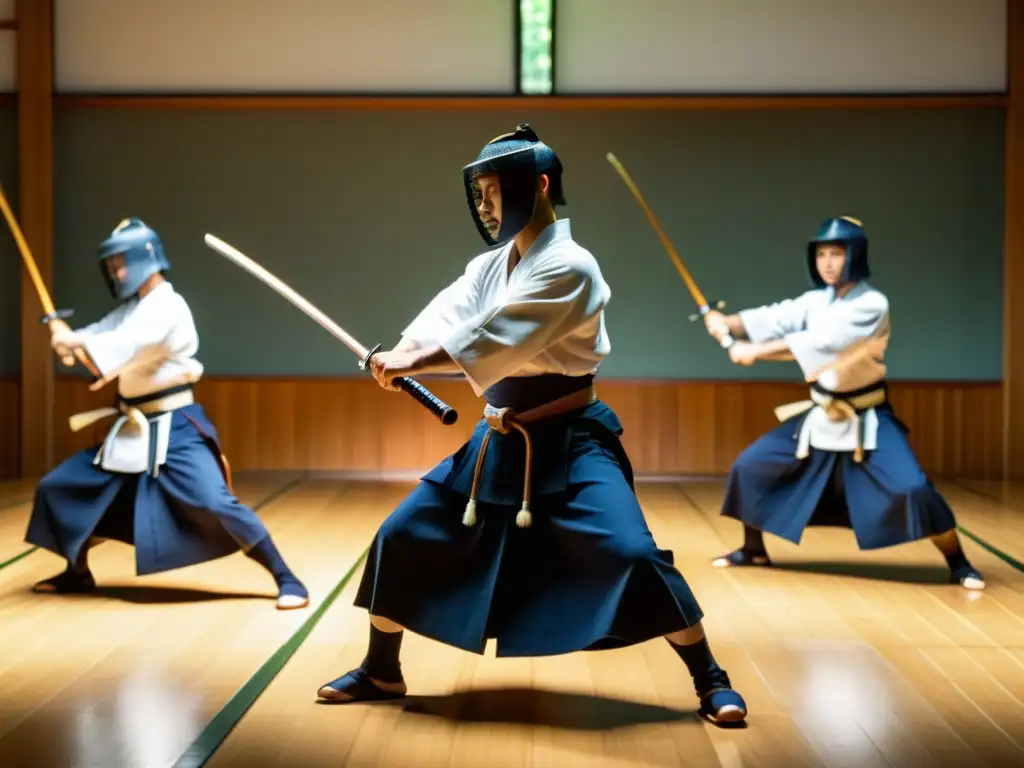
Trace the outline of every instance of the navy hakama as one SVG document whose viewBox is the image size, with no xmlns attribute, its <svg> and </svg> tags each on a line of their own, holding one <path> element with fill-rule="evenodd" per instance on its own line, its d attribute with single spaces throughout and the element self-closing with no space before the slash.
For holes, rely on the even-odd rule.
<svg viewBox="0 0 1024 768">
<path fill-rule="evenodd" d="M 876 449 L 865 452 L 862 462 L 855 462 L 852 453 L 812 449 L 807 458 L 796 458 L 796 440 L 805 415 L 792 417 L 758 439 L 741 453 L 730 471 L 721 515 L 742 521 L 746 526 L 798 544 L 807 526 L 831 526 L 851 528 L 862 551 L 888 547 L 944 533 L 956 527 L 953 512 L 922 469 L 907 439 L 907 429 L 887 404 L 875 408 L 878 420 Z"/>
<path fill-rule="evenodd" d="M 533 521 L 528 528 L 517 527 L 516 518 L 523 492 L 524 439 L 518 432 L 492 433 L 479 477 L 477 522 L 469 527 L 462 522 L 482 442 L 491 427 L 483 420 L 465 445 L 423 477 L 417 489 L 385 520 L 372 543 L 355 604 L 423 636 L 475 653 L 483 653 L 488 638 L 496 638 L 498 656 L 539 656 L 628 646 L 697 625 L 703 614 L 686 581 L 673 565 L 673 553 L 656 546 L 634 492 L 631 464 L 619 440 L 623 427 L 610 407 L 596 400 L 585 407 L 527 425 L 532 440 Z M 522 412 L 533 405 L 515 400 L 515 388 L 523 386 L 507 379 L 487 392 L 488 403 Z M 543 376 L 524 386 L 558 387 L 567 377 Z"/>
<path fill-rule="evenodd" d="M 155 475 L 111 473 L 93 464 L 99 446 L 78 452 L 46 475 L 38 485 L 25 540 L 75 563 L 91 536 L 113 539 L 135 545 L 137 574 L 152 574 L 206 562 L 242 550 L 248 552 L 269 535 L 260 517 L 234 497 L 227 486 L 217 433 L 201 405 L 192 403 L 173 412 L 166 461 Z"/>
</svg>

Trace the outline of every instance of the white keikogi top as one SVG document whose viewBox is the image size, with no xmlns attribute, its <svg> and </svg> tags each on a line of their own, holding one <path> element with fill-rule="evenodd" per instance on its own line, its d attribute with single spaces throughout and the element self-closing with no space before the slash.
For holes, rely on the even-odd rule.
<svg viewBox="0 0 1024 768">
<path fill-rule="evenodd" d="M 827 371 L 818 378 L 819 385 L 832 392 L 847 392 L 864 388 L 884 380 L 887 368 L 881 360 L 890 335 L 889 303 L 885 295 L 861 280 L 842 298 L 830 287 L 808 291 L 797 298 L 739 312 L 748 339 L 756 343 L 785 338 L 795 360 L 807 377 L 836 362 L 844 352 L 869 339 L 876 341 L 870 353 L 852 355 L 835 368 Z M 873 407 L 866 410 L 860 419 L 834 419 L 820 402 L 810 409 L 801 431 L 799 453 L 806 455 L 806 446 L 832 451 L 853 451 L 858 447 L 860 422 L 863 418 L 862 448 L 873 451 L 877 443 L 877 415 Z"/>
<path fill-rule="evenodd" d="M 611 350 L 603 312 L 612 294 L 593 255 L 573 240 L 568 220 L 558 220 L 543 230 L 509 275 L 509 258 L 514 242 L 484 253 L 471 260 L 463 275 L 437 295 L 403 332 L 403 339 L 421 348 L 439 343 L 465 374 L 477 396 L 504 377 L 549 374 L 580 376 L 594 373 Z"/>
</svg>

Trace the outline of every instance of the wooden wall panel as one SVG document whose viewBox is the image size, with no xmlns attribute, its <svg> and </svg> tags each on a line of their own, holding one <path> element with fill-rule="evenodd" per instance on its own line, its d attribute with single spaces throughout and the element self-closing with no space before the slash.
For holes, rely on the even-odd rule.
<svg viewBox="0 0 1024 768">
<path fill-rule="evenodd" d="M 481 405 L 466 385 L 454 381 L 430 382 L 434 392 L 460 411 L 459 423 L 445 428 L 406 395 L 381 391 L 372 381 L 359 379 L 213 378 L 201 382 L 196 392 L 220 431 L 225 450 L 236 470 L 300 469 L 378 473 L 416 472 L 427 468 L 461 445 L 480 416 Z M 805 390 L 800 384 L 732 382 L 599 380 L 599 395 L 617 411 L 626 429 L 624 440 L 639 474 L 724 474 L 739 451 L 774 423 L 773 406 L 804 398 Z M 891 388 L 895 408 L 912 431 L 911 440 L 926 469 L 935 476 L 997 478 L 1001 471 L 1002 395 L 999 383 L 895 382 Z M 66 428 L 68 415 L 108 404 L 114 391 L 90 393 L 83 380 L 57 379 L 55 452 L 60 459 L 99 440 L 110 422 L 75 435 Z M 17 476 L 17 383 L 0 381 L 0 477 Z"/>
<path fill-rule="evenodd" d="M 17 217 L 44 286 L 53 286 L 54 191 L 53 103 L 52 98 L 53 64 L 52 36 L 53 28 L 53 0 L 16 0 L 18 25 L 17 52 L 18 169 L 19 186 Z M 22 383 L 20 420 L 27 427 L 21 433 L 20 459 L 22 463 L 20 473 L 31 476 L 41 473 L 54 461 L 53 440 L 54 355 L 49 348 L 47 329 L 39 323 L 45 309 L 27 270 L 21 271 L 20 371 Z"/>
</svg>

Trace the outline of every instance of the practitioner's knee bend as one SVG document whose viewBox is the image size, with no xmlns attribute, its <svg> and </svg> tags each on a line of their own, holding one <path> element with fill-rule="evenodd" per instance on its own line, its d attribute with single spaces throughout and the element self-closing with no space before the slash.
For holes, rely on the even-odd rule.
<svg viewBox="0 0 1024 768">
<path fill-rule="evenodd" d="M 640 562 L 658 559 L 659 551 L 653 537 L 649 532 L 637 530 L 605 539 L 602 545 L 615 557 L 626 562 Z"/>
<path fill-rule="evenodd" d="M 955 526 L 942 533 L 930 536 L 931 540 L 938 549 L 945 554 L 953 554 L 961 549 L 958 535 Z"/>
<path fill-rule="evenodd" d="M 62 477 L 65 473 L 65 468 L 62 463 L 41 478 L 36 487 L 35 493 L 37 498 L 64 487 L 67 483 Z"/>
<path fill-rule="evenodd" d="M 669 634 L 665 636 L 670 643 L 680 646 L 687 646 L 699 642 L 705 635 L 701 621 L 693 626 Z"/>
<path fill-rule="evenodd" d="M 403 627 L 400 625 L 389 619 L 371 614 L 369 618 L 372 626 L 381 631 L 387 633 L 395 633 L 403 631 Z"/>
</svg>

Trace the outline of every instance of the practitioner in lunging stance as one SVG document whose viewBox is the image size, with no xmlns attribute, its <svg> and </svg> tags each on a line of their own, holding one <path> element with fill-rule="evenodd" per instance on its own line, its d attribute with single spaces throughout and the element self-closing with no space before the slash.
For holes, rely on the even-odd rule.
<svg viewBox="0 0 1024 768">
<path fill-rule="evenodd" d="M 631 465 L 618 439 L 622 429 L 614 413 L 596 398 L 592 379 L 610 348 L 602 312 L 611 295 L 593 255 L 573 241 L 568 220 L 556 220 L 555 205 L 564 205 L 561 163 L 526 124 L 489 142 L 463 173 L 469 205 L 482 238 L 492 248 L 471 261 L 463 275 L 438 295 L 409 326 L 395 349 L 371 357 L 372 373 L 386 389 L 396 377 L 458 372 L 486 402 L 485 417 L 462 448 L 431 471 L 383 524 L 373 542 L 355 603 L 370 613 L 369 648 L 360 667 L 319 688 L 319 697 L 337 702 L 402 697 L 407 689 L 399 658 L 404 629 L 474 653 L 483 653 L 487 639 L 495 637 L 499 656 L 538 656 L 621 647 L 664 636 L 690 671 L 703 715 L 714 721 L 741 721 L 747 706 L 713 656 L 701 625 L 702 611 L 668 551 L 657 548 L 633 490 Z"/>
<path fill-rule="evenodd" d="M 87 561 L 89 546 L 108 538 L 135 545 L 137 574 L 151 574 L 205 562 L 241 550 L 271 573 L 278 587 L 277 608 L 286 609 L 307 607 L 309 593 L 284 562 L 263 522 L 229 491 L 230 470 L 220 450 L 216 430 L 193 396 L 193 385 L 201 376 L 204 368 L 195 358 L 199 337 L 187 302 L 162 275 L 170 266 L 157 233 L 138 219 L 125 219 L 99 247 L 99 267 L 118 306 L 99 321 L 73 332 L 63 321 L 51 322 L 51 346 L 64 359 L 83 348 L 104 379 L 118 378 L 118 408 L 79 417 L 78 428 L 105 416 L 119 415 L 102 444 L 74 454 L 39 482 L 25 540 L 66 558 L 67 570 L 34 586 L 37 592 L 90 592 L 97 586 Z"/>
<path fill-rule="evenodd" d="M 889 304 L 885 295 L 869 284 L 868 239 L 860 222 L 847 216 L 827 220 L 808 248 L 807 263 L 815 288 L 795 298 L 725 316 L 717 311 L 704 316 L 709 333 L 719 341 L 727 333 L 737 340 L 729 350 L 734 363 L 750 365 L 759 360 L 795 360 L 810 382 L 810 400 L 775 409 L 782 423 L 741 452 L 730 472 L 721 514 L 740 520 L 744 526 L 744 545 L 713 562 L 720 567 L 771 564 L 762 536 L 763 531 L 798 544 L 807 525 L 851 527 L 861 550 L 879 549 L 929 537 L 947 560 L 951 581 L 968 589 L 984 589 L 983 578 L 967 559 L 961 547 L 953 513 L 920 466 L 909 443 L 905 426 L 897 419 L 887 399 L 883 358 L 890 332 Z"/>
</svg>

